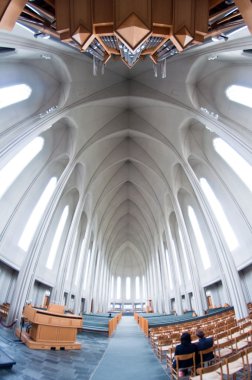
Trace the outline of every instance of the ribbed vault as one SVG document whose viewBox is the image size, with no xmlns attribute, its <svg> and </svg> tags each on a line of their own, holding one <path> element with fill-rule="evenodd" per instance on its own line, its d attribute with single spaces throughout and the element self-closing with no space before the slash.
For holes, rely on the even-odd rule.
<svg viewBox="0 0 252 380">
<path fill-rule="evenodd" d="M 16 81 L 28 81 L 32 88 L 33 97 L 23 106 L 15 124 L 8 120 L 8 113 L 3 110 L 3 119 L 7 124 L 2 127 L 1 151 L 6 161 L 17 147 L 21 147 L 38 135 L 45 136 L 46 148 L 41 155 L 38 169 L 32 167 L 26 177 L 31 188 L 37 177 L 49 173 L 50 161 L 56 157 L 55 165 L 61 166 L 57 194 L 54 198 L 55 205 L 61 204 L 62 199 L 71 199 L 70 205 L 74 205 L 71 211 L 79 232 L 75 236 L 75 228 L 68 226 L 71 236 L 62 252 L 63 259 L 57 262 L 58 267 L 66 274 L 68 265 L 72 268 L 82 265 L 80 281 L 76 286 L 81 289 L 89 250 L 93 254 L 92 270 L 87 276 L 87 283 L 93 279 L 92 288 L 102 295 L 104 283 L 95 275 L 96 266 L 107 270 L 108 275 L 133 276 L 148 275 L 148 287 L 164 293 L 168 288 L 167 265 L 172 265 L 172 236 L 178 236 L 178 225 L 184 237 L 187 256 L 193 257 L 193 249 L 188 236 L 192 232 L 187 228 L 188 220 L 186 208 L 190 202 L 204 209 L 204 223 L 209 225 L 206 231 L 216 229 L 200 190 L 196 175 L 199 167 L 211 173 L 211 154 L 212 132 L 230 141 L 236 141 L 238 148 L 250 160 L 251 125 L 246 124 L 247 110 L 238 125 L 232 122 L 238 118 L 227 105 L 227 99 L 219 95 L 233 76 L 232 56 L 242 71 L 246 62 L 246 73 L 251 72 L 251 66 L 234 52 L 239 49 L 234 40 L 218 46 L 210 44 L 177 57 L 167 63 L 167 78 L 163 80 L 152 77 L 151 64 L 144 62 L 142 68 L 129 74 L 113 63 L 103 77 L 91 77 L 91 65 L 88 59 L 51 42 L 42 42 L 35 47 L 31 37 L 25 33 L 24 38 L 2 32 L 2 42 L 9 46 L 17 48 L 16 54 L 2 59 L 0 66 L 0 71 L 8 73 L 16 67 Z M 15 223 L 19 210 L 10 207 L 6 227 L 3 232 L 1 250 L 8 260 L 7 248 L 16 227 Z M 240 213 L 241 227 L 245 237 L 249 242 L 249 218 L 243 204 Z M 53 285 L 53 277 L 57 278 L 57 287 L 62 291 L 64 274 L 60 277 L 55 269 L 54 276 L 46 270 L 43 276 Z M 208 56 L 220 52 L 220 59 L 217 67 Z M 47 245 L 42 242 L 33 249 L 46 254 Z M 71 293 L 77 293 L 73 276 L 68 280 Z M 38 261 L 42 269 L 43 257 L 36 258 L 34 253 L 34 274 Z M 241 42 L 248 48 L 252 43 L 245 36 Z M 221 245 L 219 236 L 210 245 L 214 253 L 213 243 Z M 196 292 L 194 283 L 190 283 L 188 291 Z M 173 226 L 172 235 L 167 227 L 171 221 Z M 44 53 L 50 55 L 50 60 L 41 58 Z M 227 115 L 221 114 L 222 106 L 227 110 Z M 170 263 L 165 255 L 165 250 L 169 251 Z M 23 185 L 21 196 L 25 199 L 25 189 Z M 17 73 L 21 61 L 23 70 Z M 214 79 L 216 87 L 208 85 Z M 222 181 L 221 175 L 216 175 L 217 181 Z M 207 281 L 211 282 L 210 274 L 206 274 Z M 76 242 L 80 236 L 84 243 Z M 82 243 L 84 252 L 80 260 Z M 161 280 L 157 268 L 161 268 Z M 230 202 L 235 196 L 231 194 L 229 198 Z M 25 253 L 19 263 L 25 260 Z M 195 271 L 195 278 L 201 275 Z M 47 93 L 44 98 L 40 91 Z M 215 113 L 220 113 L 218 121 Z M 53 216 L 54 210 L 52 206 L 50 210 Z M 230 62 L 224 52 L 230 56 Z"/>
</svg>

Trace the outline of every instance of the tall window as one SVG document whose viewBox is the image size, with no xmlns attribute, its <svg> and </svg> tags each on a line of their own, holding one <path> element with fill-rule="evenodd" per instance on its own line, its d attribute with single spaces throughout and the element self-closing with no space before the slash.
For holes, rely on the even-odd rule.
<svg viewBox="0 0 252 380">
<path fill-rule="evenodd" d="M 180 229 L 178 229 L 179 235 L 180 240 L 183 254 L 185 264 L 187 273 L 189 279 L 191 279 L 191 276 L 189 266 L 188 259 L 185 248 L 184 243 Z"/>
<path fill-rule="evenodd" d="M 0 89 L 0 109 L 2 109 L 10 105 L 20 102 L 29 98 L 32 92 L 31 87 L 25 84 L 17 84 L 19 85 L 14 85 L 1 88 Z"/>
<path fill-rule="evenodd" d="M 69 206 L 65 206 L 64 210 L 63 211 L 59 222 L 57 227 L 56 231 L 51 247 L 48 257 L 47 261 L 46 266 L 48 269 L 52 269 L 54 264 L 59 245 L 63 232 L 67 219 L 69 211 Z"/>
<path fill-rule="evenodd" d="M 117 287 L 116 291 L 117 289 L 116 293 L 117 299 L 120 299 L 121 297 L 121 278 L 119 275 L 117 278 Z"/>
<path fill-rule="evenodd" d="M 245 87 L 245 86 L 236 85 L 232 85 L 228 87 L 226 91 L 226 94 L 229 99 L 230 100 L 235 102 L 246 106 L 252 108 L 252 88 Z"/>
<path fill-rule="evenodd" d="M 208 253 L 203 236 L 198 222 L 197 218 L 193 209 L 191 206 L 188 206 L 188 213 L 189 217 L 194 233 L 197 243 L 199 251 L 202 261 L 204 269 L 207 269 L 211 267 L 210 259 Z"/>
<path fill-rule="evenodd" d="M 37 137 L 28 144 L 9 161 L 0 171 L 0 184 L 1 182 L 0 191 L 0 200 L 15 180 L 24 169 L 42 149 L 44 144 L 44 139 L 41 137 Z"/>
<path fill-rule="evenodd" d="M 126 277 L 126 299 L 129 300 L 131 296 L 131 279 L 130 277 Z"/>
<path fill-rule="evenodd" d="M 229 145 L 223 140 L 222 139 L 218 137 L 213 140 L 213 144 L 214 148 L 216 151 L 226 162 L 236 174 L 244 183 L 252 193 L 252 166 L 239 154 Z"/>
<path fill-rule="evenodd" d="M 135 284 L 136 294 L 135 292 L 136 296 L 136 299 L 139 299 L 140 297 L 140 279 L 138 275 L 135 279 Z"/>
<path fill-rule="evenodd" d="M 46 187 L 39 199 L 31 214 L 20 238 L 18 244 L 19 247 L 25 251 L 27 251 L 28 250 L 35 233 L 47 206 L 51 198 L 56 187 L 57 182 L 57 178 L 56 177 L 52 177 Z"/>
<path fill-rule="evenodd" d="M 217 221 L 225 239 L 228 246 L 231 251 L 235 250 L 238 246 L 238 241 L 234 232 L 229 222 L 221 205 L 219 201 L 216 197 L 213 191 L 205 178 L 201 178 L 200 183 L 206 197 L 213 212 L 216 217 Z"/>
</svg>

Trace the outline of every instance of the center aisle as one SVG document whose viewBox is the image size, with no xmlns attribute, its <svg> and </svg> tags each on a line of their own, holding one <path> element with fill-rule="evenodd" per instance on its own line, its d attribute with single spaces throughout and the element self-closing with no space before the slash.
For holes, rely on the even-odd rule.
<svg viewBox="0 0 252 380">
<path fill-rule="evenodd" d="M 90 379 L 91 380 L 128 380 L 132 379 L 143 380 L 167 380 L 168 377 L 157 358 L 153 352 L 147 339 L 141 331 L 133 317 L 127 316 L 121 319 L 121 321 L 117 327 L 117 329 L 110 341 L 107 349 L 104 355 Z"/>
</svg>

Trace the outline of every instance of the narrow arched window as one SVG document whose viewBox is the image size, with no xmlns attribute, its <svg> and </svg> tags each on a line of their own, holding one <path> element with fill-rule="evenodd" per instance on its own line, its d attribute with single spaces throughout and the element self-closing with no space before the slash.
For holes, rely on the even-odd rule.
<svg viewBox="0 0 252 380">
<path fill-rule="evenodd" d="M 42 150 L 44 143 L 44 139 L 41 137 L 37 137 L 29 143 L 10 160 L 0 171 L 0 184 L 1 182 L 0 191 L 0 200 L 6 192 L 13 183 L 25 168 L 38 154 Z"/>
<path fill-rule="evenodd" d="M 213 145 L 215 150 L 226 162 L 236 174 L 244 183 L 248 188 L 251 192 L 252 190 L 252 166 L 238 153 L 228 144 L 225 141 L 218 137 L 213 139 Z"/>
<path fill-rule="evenodd" d="M 18 246 L 26 252 L 28 250 L 35 233 L 42 218 L 46 208 L 53 194 L 56 187 L 57 181 L 57 177 L 52 177 L 44 190 L 32 212 L 26 224 L 18 243 Z"/>
<path fill-rule="evenodd" d="M 119 275 L 117 278 L 117 287 L 116 291 L 117 289 L 116 296 L 117 294 L 117 299 L 120 299 L 121 297 L 121 278 Z"/>
<path fill-rule="evenodd" d="M 230 85 L 226 90 L 226 94 L 229 100 L 233 101 L 242 105 L 252 108 L 252 88 L 247 87 L 238 85 Z"/>
<path fill-rule="evenodd" d="M 204 269 L 207 269 L 211 267 L 210 259 L 209 256 L 205 243 L 199 224 L 197 218 L 193 209 L 191 206 L 188 206 L 188 213 L 189 217 L 193 230 L 194 234 L 198 247 L 199 251 L 202 261 Z"/>
<path fill-rule="evenodd" d="M 126 277 L 126 298 L 128 301 L 131 297 L 131 279 L 130 277 Z"/>
<path fill-rule="evenodd" d="M 31 87 L 26 84 L 20 84 L 16 85 L 8 86 L 0 88 L 0 109 L 2 109 L 10 105 L 20 102 L 29 98 L 32 92 L 32 91 Z"/>
<path fill-rule="evenodd" d="M 223 209 L 221 204 L 215 195 L 212 189 L 205 178 L 200 178 L 200 183 L 204 193 L 215 216 L 221 230 L 228 246 L 231 251 L 235 250 L 238 246 L 238 241 L 232 227 L 231 226 L 229 222 Z"/>
<path fill-rule="evenodd" d="M 135 290 L 136 299 L 139 299 L 140 297 L 140 279 L 138 275 L 135 279 L 135 288 L 136 292 Z"/>
<path fill-rule="evenodd" d="M 64 229 L 67 219 L 69 211 L 69 206 L 65 206 L 58 224 L 51 247 L 48 257 L 47 261 L 46 266 L 48 269 L 52 269 L 54 264 L 60 242 Z"/>
</svg>

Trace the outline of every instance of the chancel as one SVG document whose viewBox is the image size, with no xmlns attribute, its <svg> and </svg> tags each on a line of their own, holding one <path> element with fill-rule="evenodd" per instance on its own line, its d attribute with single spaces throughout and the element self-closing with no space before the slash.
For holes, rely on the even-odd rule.
<svg viewBox="0 0 252 380">
<path fill-rule="evenodd" d="M 251 130 L 252 108 L 252 4 L 250 0 L 225 1 L 219 0 L 5 0 L 0 3 L 0 314 L 0 377 L 5 379 L 93 379 L 137 379 L 159 380 L 183 378 L 193 379 L 237 377 L 251 379 L 252 326 L 252 201 L 252 137 Z M 197 330 L 212 343 L 207 352 L 194 349 L 198 342 Z M 187 358 L 177 354 L 185 333 L 194 352 L 187 352 Z"/>
</svg>

